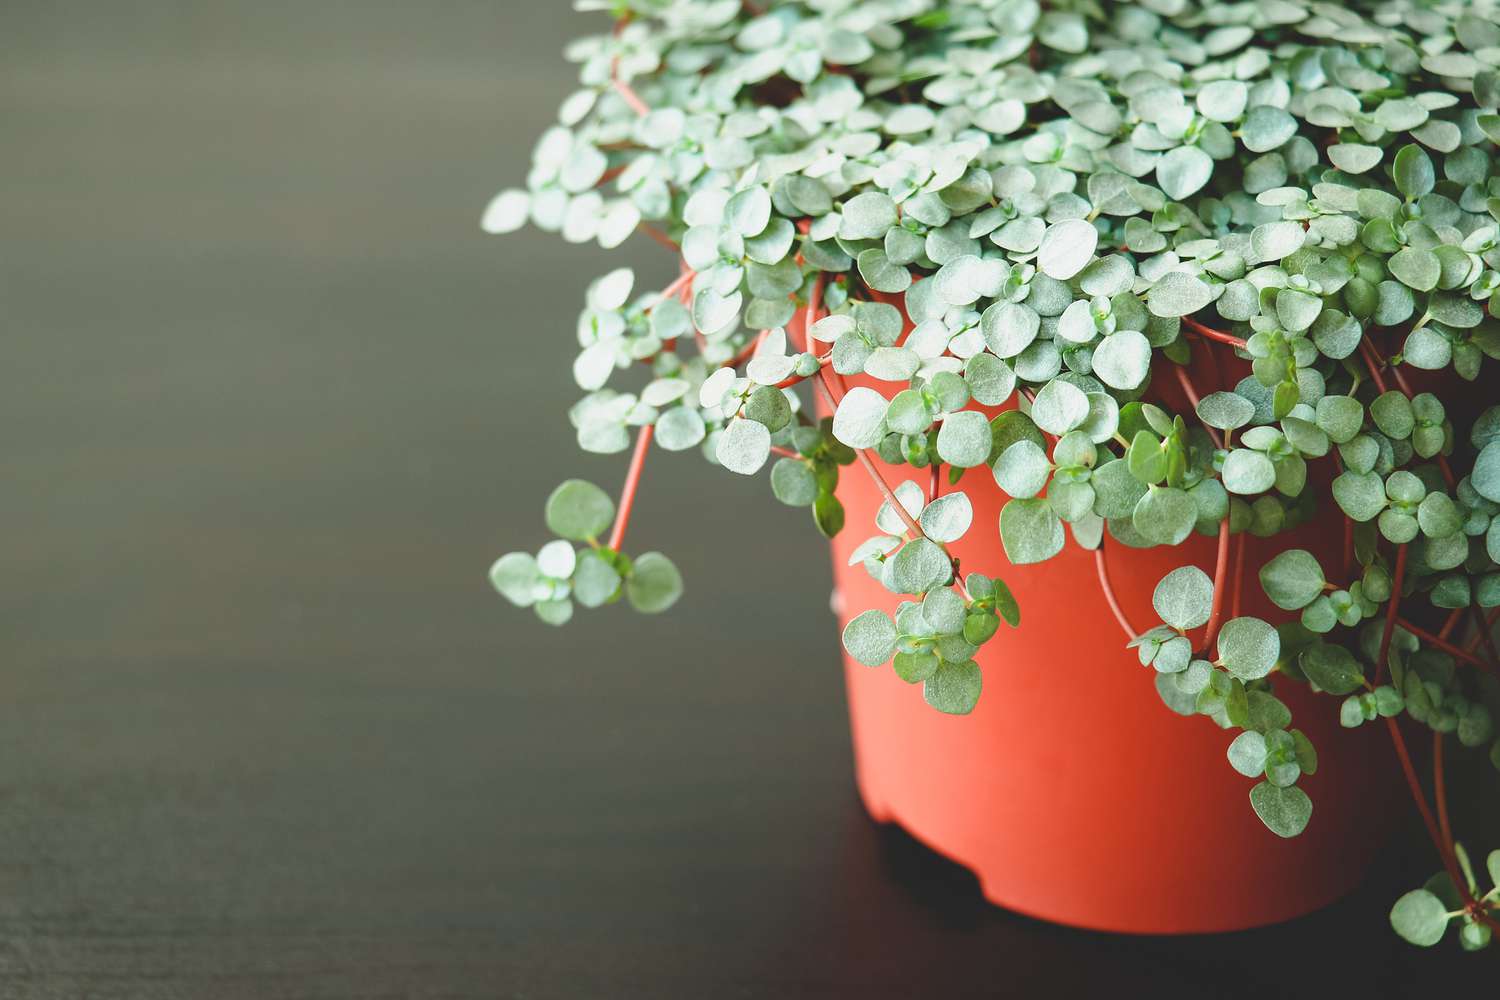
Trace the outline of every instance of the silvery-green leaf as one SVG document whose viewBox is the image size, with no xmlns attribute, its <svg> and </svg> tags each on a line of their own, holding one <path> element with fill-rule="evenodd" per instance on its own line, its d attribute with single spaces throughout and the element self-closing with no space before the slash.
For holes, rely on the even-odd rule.
<svg viewBox="0 0 1500 1000">
<path fill-rule="evenodd" d="M 1024 351 L 1036 338 L 1040 327 L 1040 318 L 1036 312 L 1025 305 L 1011 302 L 998 302 L 986 308 L 981 318 L 981 326 L 987 346 L 1000 358 L 1012 358 Z"/>
<path fill-rule="evenodd" d="M 497 194 L 485 208 L 481 221 L 481 228 L 484 232 L 492 234 L 504 234 L 517 231 L 525 225 L 531 206 L 531 197 L 527 191 L 511 189 Z"/>
<path fill-rule="evenodd" d="M 896 205 L 889 196 L 877 191 L 869 191 L 852 197 L 843 207 L 839 236 L 846 240 L 875 239 L 882 238 L 887 230 L 898 223 Z"/>
<path fill-rule="evenodd" d="M 807 462 L 794 458 L 781 458 L 773 465 L 770 478 L 773 495 L 784 504 L 796 507 L 810 506 L 818 498 L 819 488 L 816 476 Z"/>
<path fill-rule="evenodd" d="M 578 603 L 587 608 L 600 607 L 612 600 L 619 591 L 621 582 L 620 574 L 601 556 L 592 550 L 586 550 L 578 556 L 577 567 L 572 576 L 572 596 Z"/>
<path fill-rule="evenodd" d="M 1147 297 L 1148 307 L 1152 315 L 1166 318 L 1186 316 L 1196 312 L 1207 306 L 1213 300 L 1213 291 L 1208 285 L 1190 274 L 1180 271 L 1172 271 L 1163 276 L 1151 289 Z"/>
<path fill-rule="evenodd" d="M 731 421 L 718 438 L 715 454 L 720 464 L 729 470 L 744 475 L 751 475 L 759 471 L 768 459 L 771 442 L 769 430 L 761 423 L 748 419 L 736 419 Z"/>
<path fill-rule="evenodd" d="M 1223 122 L 1230 122 L 1238 120 L 1245 110 L 1248 98 L 1248 89 L 1242 81 L 1225 79 L 1213 81 L 1204 85 L 1196 99 L 1197 108 L 1204 117 L 1212 121 Z"/>
<path fill-rule="evenodd" d="M 885 414 L 888 407 L 888 401 L 877 392 L 866 387 L 859 386 L 850 390 L 840 402 L 834 416 L 833 429 L 834 438 L 851 448 L 862 449 L 875 447 L 885 434 Z"/>
<path fill-rule="evenodd" d="M 664 612 L 677 602 L 683 591 L 682 578 L 674 563 L 666 556 L 658 552 L 646 552 L 635 558 L 626 582 L 626 595 L 632 606 L 639 612 L 652 614 Z"/>
<path fill-rule="evenodd" d="M 871 248 L 861 252 L 857 259 L 857 265 L 861 276 L 869 287 L 875 291 L 891 293 L 905 292 L 912 282 L 912 276 L 908 268 L 892 263 L 882 248 Z"/>
<path fill-rule="evenodd" d="M 1189 565 L 1175 569 L 1161 579 L 1153 594 L 1153 607 L 1164 622 L 1182 632 L 1205 625 L 1211 615 L 1213 594 L 1213 582 L 1199 567 Z"/>
<path fill-rule="evenodd" d="M 1381 162 L 1384 151 L 1378 147 L 1359 144 L 1333 144 L 1327 151 L 1329 158 L 1334 165 L 1344 172 L 1352 174 L 1360 174 L 1371 170 Z"/>
<path fill-rule="evenodd" d="M 1152 486 L 1136 503 L 1131 514 L 1131 525 L 1144 540 L 1154 545 L 1178 545 L 1191 533 L 1197 522 L 1198 516 L 1197 504 L 1187 492 L 1178 488 Z"/>
<path fill-rule="evenodd" d="M 834 314 L 825 317 L 814 323 L 810 331 L 814 339 L 829 343 L 833 343 L 839 340 L 842 335 L 855 329 L 855 320 L 850 314 Z"/>
<path fill-rule="evenodd" d="M 541 575 L 534 557 L 528 553 L 510 553 L 495 561 L 489 572 L 489 578 L 494 589 L 512 603 L 520 607 L 529 607 L 535 602 Z"/>
<path fill-rule="evenodd" d="M 982 675 L 979 667 L 972 659 L 959 663 L 942 662 L 934 674 L 924 682 L 924 700 L 932 707 L 947 714 L 964 715 L 972 711 L 980 696 L 982 688 Z"/>
<path fill-rule="evenodd" d="M 1000 519 L 1000 533 L 1007 557 L 1013 565 L 1023 565 L 1045 561 L 1060 552 L 1065 540 L 1061 521 L 1045 498 L 1011 499 L 1002 509 Z"/>
<path fill-rule="evenodd" d="M 1219 391 L 1209 394 L 1201 399 L 1196 409 L 1197 414 L 1201 420 L 1209 426 L 1223 430 L 1233 430 L 1251 423 L 1255 415 L 1255 408 L 1253 403 L 1236 393 Z"/>
<path fill-rule="evenodd" d="M 1269 458 L 1260 452 L 1245 448 L 1233 449 L 1225 459 L 1222 475 L 1223 484 L 1229 492 L 1241 495 L 1253 495 L 1267 491 L 1273 486 L 1276 476 L 1275 467 Z"/>
<path fill-rule="evenodd" d="M 545 544 L 538 553 L 536 561 L 539 572 L 544 576 L 555 579 L 567 579 L 571 577 L 577 563 L 577 555 L 571 544 L 567 541 L 559 539 Z"/>
<path fill-rule="evenodd" d="M 1091 261 L 1098 244 L 1098 230 L 1088 221 L 1070 218 L 1049 227 L 1043 237 L 1037 261 L 1038 268 L 1046 275 L 1061 280 L 1070 279 L 1082 271 Z"/>
<path fill-rule="evenodd" d="M 545 521 L 549 530 L 557 536 L 574 541 L 588 541 L 596 538 L 608 529 L 614 518 L 615 508 L 613 501 L 605 492 L 593 484 L 583 480 L 571 479 L 559 485 L 548 498 L 544 512 Z"/>
<path fill-rule="evenodd" d="M 1449 914 L 1447 905 L 1436 895 L 1426 889 L 1415 889 L 1401 896 L 1391 910 L 1390 921 L 1397 934 L 1409 943 L 1423 947 L 1431 947 L 1441 941 L 1452 918 Z"/>
<path fill-rule="evenodd" d="M 574 607 L 572 601 L 564 597 L 539 600 L 533 606 L 534 611 L 539 619 L 548 625 L 561 626 L 567 623 L 572 618 Z"/>
<path fill-rule="evenodd" d="M 1268 753 L 1266 738 L 1260 732 L 1247 731 L 1242 733 L 1232 741 L 1227 751 L 1229 762 L 1236 771 L 1247 777 L 1258 777 L 1265 771 Z"/>
<path fill-rule="evenodd" d="M 938 543 L 948 544 L 959 540 L 969 529 L 973 516 L 972 504 L 966 494 L 961 490 L 938 497 L 921 510 L 919 523 L 927 537 Z"/>
<path fill-rule="evenodd" d="M 921 360 L 914 351 L 904 347 L 881 347 L 874 350 L 865 362 L 864 372 L 874 378 L 885 381 L 904 382 L 909 381 L 921 365 Z"/>
<path fill-rule="evenodd" d="M 896 486 L 893 491 L 897 500 L 911 518 L 918 519 L 924 508 L 925 498 L 922 488 L 910 480 L 906 480 Z M 889 534 L 898 535 L 905 533 L 908 529 L 906 523 L 889 500 L 883 502 L 877 512 L 876 519 L 877 526 Z"/>
<path fill-rule="evenodd" d="M 1300 223 L 1285 221 L 1265 223 L 1256 227 L 1251 233 L 1251 246 L 1257 260 L 1262 262 L 1280 260 L 1295 252 L 1303 246 L 1306 238 L 1306 232 Z"/>
<path fill-rule="evenodd" d="M 909 542 L 890 561 L 891 579 L 901 593 L 922 594 L 936 587 L 946 585 L 951 579 L 951 560 L 936 543 L 922 536 Z"/>
<path fill-rule="evenodd" d="M 1415 199 L 1432 191 L 1436 181 L 1436 175 L 1431 159 L 1421 147 L 1415 144 L 1407 144 L 1396 153 L 1392 166 L 1392 176 L 1398 190 L 1409 199 Z"/>
<path fill-rule="evenodd" d="M 1429 326 L 1412 331 L 1404 342 L 1401 353 L 1404 361 L 1416 368 L 1432 371 L 1442 370 L 1449 365 L 1453 357 L 1453 344 Z"/>
<path fill-rule="evenodd" d="M 1359 432 L 1362 426 L 1364 417 L 1364 408 L 1355 398 L 1348 396 L 1330 396 L 1321 398 L 1316 405 L 1316 425 L 1327 434 L 1333 442 L 1343 444 L 1353 439 Z"/>
<path fill-rule="evenodd" d="M 1070 383 L 1055 379 L 1043 386 L 1036 396 L 1031 409 L 1031 418 L 1038 428 L 1059 437 L 1082 425 L 1089 415 L 1090 409 L 1088 398 L 1082 391 Z"/>
<path fill-rule="evenodd" d="M 724 208 L 724 220 L 731 229 L 744 237 L 753 237 L 764 231 L 770 221 L 772 209 L 772 202 L 769 194 L 764 187 L 756 186 L 738 192 L 729 199 Z"/>
<path fill-rule="evenodd" d="M 1309 552 L 1302 549 L 1290 549 L 1280 553 L 1261 568 L 1259 575 L 1262 587 L 1274 603 L 1284 610 L 1298 610 L 1309 604 L 1323 592 L 1325 580 L 1319 561 Z"/>
<path fill-rule="evenodd" d="M 1260 105 L 1251 109 L 1241 125 L 1242 142 L 1249 151 L 1260 153 L 1283 146 L 1297 131 L 1297 122 L 1286 110 L 1268 105 Z"/>
<path fill-rule="evenodd" d="M 1028 499 L 1037 496 L 1046 485 L 1052 469 L 1044 450 L 1028 438 L 1011 443 L 1001 454 L 994 466 L 993 471 L 997 484 L 1013 498 Z"/>
<path fill-rule="evenodd" d="M 942 422 L 936 442 L 939 455 L 948 464 L 958 468 L 968 468 L 983 464 L 987 461 L 991 446 L 992 437 L 988 420 L 983 413 L 972 410 L 965 410 L 949 414 Z"/>
<path fill-rule="evenodd" d="M 1275 628 L 1263 620 L 1253 617 L 1238 617 L 1225 622 L 1220 631 L 1217 641 L 1217 649 L 1220 661 L 1229 672 L 1242 680 L 1253 680 L 1266 676 L 1275 666 L 1280 654 L 1280 637 Z"/>
<path fill-rule="evenodd" d="M 871 609 L 850 620 L 842 634 L 843 645 L 851 657 L 857 662 L 870 667 L 877 667 L 890 660 L 895 651 L 897 636 L 896 626 L 884 612 Z"/>
<path fill-rule="evenodd" d="M 1346 695 L 1360 689 L 1365 684 L 1362 667 L 1355 656 L 1342 646 L 1320 641 L 1307 646 L 1298 656 L 1298 663 L 1310 681 L 1329 694 Z"/>
<path fill-rule="evenodd" d="M 1471 483 L 1475 491 L 1489 501 L 1500 503 L 1500 439 L 1495 439 L 1486 444 L 1475 461 L 1471 478 Z"/>
<path fill-rule="evenodd" d="M 963 370 L 972 398 L 981 405 L 998 406 L 1009 400 L 1015 390 L 1016 380 L 1013 370 L 1002 360 L 988 353 L 980 353 L 971 357 Z"/>
<path fill-rule="evenodd" d="M 693 297 L 692 316 L 696 328 L 706 335 L 713 335 L 724 329 L 736 320 L 743 304 L 743 294 L 737 291 L 723 296 L 711 288 L 704 288 Z"/>
<path fill-rule="evenodd" d="M 1122 330 L 1105 338 L 1094 350 L 1093 359 L 1094 374 L 1112 388 L 1123 390 L 1134 390 L 1144 384 L 1149 374 L 1151 359 L 1151 345 L 1141 333 L 1130 330 Z"/>
<path fill-rule="evenodd" d="M 1213 174 L 1214 168 L 1212 158 L 1195 146 L 1179 146 L 1169 152 L 1158 161 L 1156 169 L 1157 180 L 1164 193 L 1174 201 L 1182 201 L 1201 190 Z"/>
<path fill-rule="evenodd" d="M 1280 787 L 1264 780 L 1252 788 L 1250 794 L 1251 804 L 1256 814 L 1270 831 L 1284 838 L 1296 837 L 1306 828 L 1312 813 L 1312 802 L 1302 790 L 1296 786 Z"/>
<path fill-rule="evenodd" d="M 1387 268 L 1392 276 L 1408 287 L 1418 291 L 1429 291 L 1436 287 L 1441 275 L 1441 264 L 1438 258 L 1431 250 L 1408 246 L 1400 250 L 1387 261 Z"/>
</svg>

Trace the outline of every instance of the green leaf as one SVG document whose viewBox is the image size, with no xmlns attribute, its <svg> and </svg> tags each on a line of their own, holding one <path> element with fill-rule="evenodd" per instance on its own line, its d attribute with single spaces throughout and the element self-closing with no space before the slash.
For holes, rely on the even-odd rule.
<svg viewBox="0 0 1500 1000">
<path fill-rule="evenodd" d="M 489 572 L 489 578 L 494 589 L 517 607 L 528 607 L 536 602 L 538 587 L 543 581 L 536 559 L 528 553 L 510 553 L 501 557 L 492 566 Z"/>
<path fill-rule="evenodd" d="M 897 653 L 892 662 L 893 670 L 900 679 L 909 684 L 926 681 L 934 675 L 941 661 L 937 654 L 929 652 L 917 652 L 915 653 Z"/>
<path fill-rule="evenodd" d="M 952 572 L 951 560 L 936 543 L 924 537 L 908 542 L 891 561 L 891 580 L 901 593 L 922 594 L 936 587 L 944 586 L 951 580 Z"/>
<path fill-rule="evenodd" d="M 898 223 L 896 205 L 889 196 L 877 191 L 867 191 L 852 198 L 844 205 L 838 234 L 841 239 L 848 240 L 876 239 L 884 237 L 886 231 Z"/>
<path fill-rule="evenodd" d="M 1327 434 L 1333 442 L 1343 444 L 1353 439 L 1359 432 L 1363 424 L 1364 409 L 1357 399 L 1349 396 L 1329 395 L 1317 400 L 1315 424 Z"/>
<path fill-rule="evenodd" d="M 832 432 L 835 438 L 842 443 L 856 449 L 869 449 L 879 443 L 886 431 L 885 416 L 888 406 L 887 400 L 873 389 L 857 386 L 849 391 L 840 402 L 833 419 Z"/>
<path fill-rule="evenodd" d="M 1475 491 L 1489 501 L 1500 503 L 1500 437 L 1485 445 L 1476 459 L 1471 478 L 1471 483 Z"/>
<path fill-rule="evenodd" d="M 1071 383 L 1055 379 L 1046 384 L 1036 395 L 1031 411 L 1031 417 L 1036 426 L 1047 432 L 1059 437 L 1080 426 L 1087 420 L 1090 410 L 1090 405 L 1086 394 Z"/>
<path fill-rule="evenodd" d="M 1294 837 L 1303 831 L 1310 820 L 1312 812 L 1312 803 L 1304 791 L 1294 786 L 1279 787 L 1268 782 L 1261 782 L 1251 789 L 1250 798 L 1253 809 L 1262 822 L 1275 834 L 1284 838 Z"/>
<path fill-rule="evenodd" d="M 1282 146 L 1297 133 L 1297 121 L 1285 110 L 1269 105 L 1259 105 L 1250 110 L 1241 127 L 1242 142 L 1250 152 L 1263 153 Z"/>
<path fill-rule="evenodd" d="M 1014 566 L 1042 562 L 1057 554 L 1064 544 L 1064 532 L 1059 518 L 1045 499 L 1011 499 L 1002 509 L 1000 519 L 1000 534 L 1007 557 Z"/>
<path fill-rule="evenodd" d="M 1251 247 L 1258 261 L 1264 262 L 1280 260 L 1301 249 L 1306 238 L 1306 232 L 1300 223 L 1289 221 L 1276 221 L 1259 225 L 1251 233 Z"/>
<path fill-rule="evenodd" d="M 1415 417 L 1410 403 L 1404 394 L 1396 390 L 1389 390 L 1378 397 L 1370 404 L 1370 416 L 1382 433 L 1395 440 L 1404 440 L 1410 436 L 1415 426 Z"/>
<path fill-rule="evenodd" d="M 1260 732 L 1246 731 L 1238 735 L 1228 747 L 1227 756 L 1232 767 L 1241 774 L 1247 777 L 1258 777 L 1264 773 L 1267 763 L 1268 749 L 1265 737 Z"/>
<path fill-rule="evenodd" d="M 643 613 L 654 614 L 666 611 L 682 596 L 683 580 L 677 568 L 669 558 L 658 552 L 646 552 L 635 558 L 626 581 L 626 595 L 633 607 Z"/>
<path fill-rule="evenodd" d="M 1382 160 L 1384 151 L 1378 147 L 1366 145 L 1345 143 L 1332 145 L 1326 150 L 1330 160 L 1338 169 L 1346 173 L 1355 174 L 1364 173 L 1378 165 Z"/>
<path fill-rule="evenodd" d="M 972 522 L 973 510 L 971 502 L 966 494 L 960 491 L 942 495 L 935 499 L 922 510 L 918 519 L 924 533 L 935 542 L 946 544 L 960 540 L 968 530 Z"/>
<path fill-rule="evenodd" d="M 794 458 L 781 458 L 773 465 L 770 478 L 773 495 L 783 503 L 795 507 L 806 507 L 814 503 L 820 493 L 816 475 L 806 461 Z"/>
<path fill-rule="evenodd" d="M 888 615 L 876 609 L 871 609 L 853 618 L 846 626 L 842 635 L 843 645 L 853 659 L 866 666 L 877 667 L 890 660 L 895 650 L 898 635 L 896 627 Z"/>
<path fill-rule="evenodd" d="M 1157 181 L 1164 193 L 1174 201 L 1181 201 L 1201 190 L 1213 174 L 1214 166 L 1211 158 L 1196 146 L 1179 146 L 1169 152 L 1158 161 L 1156 168 Z"/>
<path fill-rule="evenodd" d="M 974 709 L 982 691 L 982 674 L 978 665 L 971 659 L 962 663 L 942 663 L 924 685 L 924 698 L 929 705 L 941 712 L 954 715 L 966 715 Z"/>
<path fill-rule="evenodd" d="M 1394 254 L 1387 262 L 1387 268 L 1392 276 L 1411 289 L 1426 292 L 1436 287 L 1441 275 L 1441 265 L 1437 256 L 1430 250 L 1413 247 L 1406 247 Z"/>
<path fill-rule="evenodd" d="M 1387 501 L 1383 482 L 1378 474 L 1371 472 L 1361 474 L 1347 471 L 1334 479 L 1331 487 L 1334 498 L 1344 512 L 1354 521 L 1363 523 L 1372 520 L 1385 508 Z"/>
<path fill-rule="evenodd" d="M 1299 653 L 1298 664 L 1309 680 L 1328 693 L 1337 696 L 1350 694 L 1363 686 L 1364 678 L 1360 663 L 1349 651 L 1342 646 L 1324 642 L 1315 642 Z"/>
<path fill-rule="evenodd" d="M 615 598 L 620 588 L 621 578 L 614 566 L 598 553 L 592 550 L 585 550 L 578 556 L 577 565 L 572 577 L 572 596 L 586 608 L 596 608 L 602 606 Z"/>
<path fill-rule="evenodd" d="M 1213 291 L 1206 283 L 1183 271 L 1171 271 L 1161 278 L 1151 289 L 1147 296 L 1148 309 L 1152 315 L 1165 318 L 1186 316 L 1205 308 L 1213 299 Z"/>
<path fill-rule="evenodd" d="M 1449 920 L 1448 912 L 1442 901 L 1433 893 L 1425 889 L 1417 889 L 1409 892 L 1400 897 L 1391 910 L 1390 919 L 1393 929 L 1405 940 L 1412 944 L 1424 947 L 1430 947 L 1438 943 L 1445 934 Z"/>
<path fill-rule="evenodd" d="M 1155 589 L 1153 596 L 1153 607 L 1164 622 L 1182 632 L 1205 625 L 1212 613 L 1213 584 L 1209 576 L 1196 566 L 1189 565 L 1177 568 L 1164 576 Z"/>
<path fill-rule="evenodd" d="M 736 419 L 731 421 L 718 438 L 715 455 L 720 464 L 728 470 L 744 475 L 753 475 L 762 468 L 770 455 L 771 434 L 764 424 L 749 419 Z"/>
<path fill-rule="evenodd" d="M 991 450 L 992 436 L 988 419 L 983 413 L 973 410 L 965 410 L 947 415 L 940 426 L 936 442 L 939 455 L 946 463 L 958 468 L 968 468 L 984 464 L 987 460 Z"/>
<path fill-rule="evenodd" d="M 1198 518 L 1197 504 L 1187 492 L 1177 488 L 1153 486 L 1137 503 L 1132 513 L 1132 525 L 1147 542 L 1159 545 L 1178 545 L 1192 532 Z"/>
<path fill-rule="evenodd" d="M 1403 147 L 1396 153 L 1393 163 L 1393 179 L 1398 190 L 1410 201 L 1432 192 L 1435 185 L 1435 172 L 1431 159 L 1421 147 L 1413 143 Z"/>
<path fill-rule="evenodd" d="M 1266 676 L 1275 666 L 1280 654 L 1280 638 L 1276 629 L 1264 620 L 1252 617 L 1242 617 L 1229 620 L 1221 628 L 1217 641 L 1219 659 L 1228 671 L 1242 680 L 1248 681 Z"/>
<path fill-rule="evenodd" d="M 1309 604 L 1322 593 L 1326 581 L 1318 560 L 1306 549 L 1290 549 L 1280 553 L 1261 568 L 1259 576 L 1264 591 L 1278 607 L 1284 610 L 1299 610 Z"/>
<path fill-rule="evenodd" d="M 997 483 L 1009 495 L 1018 499 L 1028 499 L 1036 496 L 1044 489 L 1051 474 L 1051 466 L 1043 449 L 1027 438 L 1008 446 L 996 462 L 993 471 Z"/>
<path fill-rule="evenodd" d="M 1275 484 L 1276 470 L 1270 459 L 1260 452 L 1244 448 L 1240 448 L 1233 451 L 1226 457 L 1222 473 L 1223 486 L 1231 493 L 1242 495 L 1255 495 L 1269 490 Z"/>
<path fill-rule="evenodd" d="M 1122 330 L 1107 337 L 1095 348 L 1093 359 L 1094 374 L 1112 388 L 1123 390 L 1134 390 L 1145 383 L 1149 374 L 1152 355 L 1151 345 L 1141 333 L 1131 330 Z"/>
<path fill-rule="evenodd" d="M 561 483 L 548 498 L 545 508 L 545 522 L 550 531 L 562 538 L 577 541 L 592 541 L 609 529 L 614 517 L 615 509 L 613 501 L 602 489 L 587 481 L 572 479 Z"/>
<path fill-rule="evenodd" d="M 1248 102 L 1249 90 L 1245 83 L 1231 79 L 1224 79 L 1207 82 L 1200 90 L 1196 99 L 1196 105 L 1200 113 L 1208 120 L 1227 123 L 1238 120 L 1245 110 Z"/>
<path fill-rule="evenodd" d="M 1047 276 L 1063 281 L 1076 277 L 1090 262 L 1098 245 L 1099 233 L 1092 223 L 1080 219 L 1068 219 L 1050 226 L 1043 235 L 1037 259 L 1037 267 Z"/>
<path fill-rule="evenodd" d="M 1250 424 L 1255 415 L 1255 406 L 1251 401 L 1234 392 L 1218 391 L 1201 398 L 1196 411 L 1201 420 L 1209 426 L 1223 430 L 1232 430 Z"/>
</svg>

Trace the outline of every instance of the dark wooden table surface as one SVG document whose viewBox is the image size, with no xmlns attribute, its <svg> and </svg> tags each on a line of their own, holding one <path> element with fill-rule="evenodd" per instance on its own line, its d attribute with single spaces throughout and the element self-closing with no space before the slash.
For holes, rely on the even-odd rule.
<svg viewBox="0 0 1500 1000">
<path fill-rule="evenodd" d="M 1393 860 L 1358 898 L 1283 928 L 1205 939 L 1120 938 L 1054 928 L 986 906 L 968 874 L 866 818 L 854 796 L 825 560 L 801 514 L 770 504 L 766 486 L 712 473 L 692 457 L 654 458 L 633 531 L 642 544 L 670 541 L 692 589 L 672 616 L 645 621 L 613 608 L 561 633 L 536 625 L 488 593 L 483 572 L 496 553 L 537 543 L 544 493 L 569 473 L 615 484 L 621 461 L 574 454 L 564 417 L 573 321 L 585 282 L 620 259 L 534 233 L 496 242 L 476 229 L 487 196 L 523 177 L 531 143 L 571 84 L 560 46 L 587 21 L 561 2 L 7 2 L 0 14 L 0 285 L 5 596 L 0 605 L 0 998 L 413 998 L 1079 996 L 1415 996 L 1496 966 L 1401 947 L 1384 926 L 1388 903 L 1432 865 Z M 670 262 L 646 242 L 633 249 L 645 284 L 668 274 Z"/>
</svg>

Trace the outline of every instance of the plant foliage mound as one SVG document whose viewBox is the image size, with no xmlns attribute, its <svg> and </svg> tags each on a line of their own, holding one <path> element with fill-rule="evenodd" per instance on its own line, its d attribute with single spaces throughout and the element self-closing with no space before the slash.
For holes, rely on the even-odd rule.
<svg viewBox="0 0 1500 1000">
<path fill-rule="evenodd" d="M 1252 809 L 1278 835 L 1301 833 L 1314 807 L 1297 782 L 1318 757 L 1275 690 L 1300 683 L 1340 700 L 1342 724 L 1387 726 L 1404 762 L 1406 720 L 1432 731 L 1440 774 L 1445 742 L 1500 759 L 1495 730 L 1497 652 L 1490 635 L 1500 604 L 1500 410 L 1495 406 L 1500 306 L 1500 13 L 1491 3 L 1085 2 L 1018 0 L 619 0 L 578 4 L 614 14 L 614 29 L 571 46 L 581 83 L 537 146 L 526 186 L 496 196 L 482 222 L 493 233 L 535 227 L 612 248 L 639 232 L 671 248 L 681 277 L 644 295 L 625 269 L 594 282 L 576 327 L 578 403 L 567 414 L 587 452 L 634 452 L 619 503 L 588 482 L 564 482 L 545 505 L 553 542 L 494 564 L 495 588 L 551 624 L 623 598 L 645 613 L 670 608 L 683 583 L 666 555 L 622 551 L 630 506 L 649 450 L 693 451 L 735 475 L 768 474 L 776 499 L 809 510 L 818 531 L 861 533 L 855 560 L 903 601 L 894 617 L 869 609 L 850 620 L 843 641 L 854 660 L 891 667 L 941 712 L 968 713 L 982 694 L 977 652 L 1001 627 L 1017 627 L 1025 597 L 982 571 L 960 577 L 949 548 L 968 533 L 997 531 L 1011 565 L 1044 562 L 1065 546 L 1174 547 L 1197 533 L 1218 538 L 1215 573 L 1186 564 L 1158 582 L 1150 628 L 1119 624 L 1169 709 L 1231 729 L 1227 764 L 1249 779 Z M 1487 886 L 1451 833 L 1441 781 L 1431 805 L 1408 765 L 1406 772 L 1445 870 L 1395 904 L 1391 923 L 1407 941 L 1431 946 L 1452 926 L 1466 949 L 1488 944 L 1500 906 L 1500 850 L 1488 856 Z M 1348 522 L 1343 560 L 1329 562 L 1291 545 L 1243 572 L 1285 613 L 1276 620 L 1226 615 L 1227 567 L 1247 536 L 1269 540 L 1330 510 Z M 835 490 L 842 475 L 872 475 L 888 499 L 874 524 L 847 524 Z M 1007 494 L 999 524 L 976 524 L 966 490 L 979 477 Z M 1192 402 L 1174 413 L 1157 389 L 1166 384 Z M 803 390 L 818 393 L 833 417 L 817 419 Z"/>
</svg>

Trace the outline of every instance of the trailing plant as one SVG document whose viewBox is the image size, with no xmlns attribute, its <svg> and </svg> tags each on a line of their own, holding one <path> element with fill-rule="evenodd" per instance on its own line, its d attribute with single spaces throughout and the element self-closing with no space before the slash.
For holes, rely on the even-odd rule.
<svg viewBox="0 0 1500 1000">
<path fill-rule="evenodd" d="M 569 480 L 546 501 L 546 523 L 558 540 L 493 565 L 494 587 L 552 624 L 622 597 L 646 613 L 670 608 L 683 584 L 666 555 L 622 551 L 632 502 L 648 450 L 692 451 L 740 476 L 766 470 L 776 499 L 809 510 L 818 531 L 870 533 L 853 558 L 903 601 L 894 617 L 872 608 L 849 620 L 843 644 L 859 663 L 891 666 L 940 712 L 968 713 L 982 694 L 977 651 L 1003 627 L 1019 627 L 1022 606 L 999 576 L 960 572 L 950 546 L 976 527 L 965 485 L 990 475 L 1008 496 L 997 529 L 1010 564 L 1041 563 L 1072 542 L 1093 551 L 1113 614 L 1169 709 L 1234 730 L 1227 763 L 1249 779 L 1253 812 L 1281 837 L 1302 832 L 1314 806 L 1296 782 L 1318 759 L 1276 689 L 1295 682 L 1339 699 L 1342 724 L 1386 728 L 1444 871 L 1395 903 L 1391 924 L 1407 941 L 1430 946 L 1452 925 L 1465 949 L 1487 945 L 1500 913 L 1500 851 L 1487 856 L 1487 889 L 1449 827 L 1443 759 L 1451 741 L 1500 759 L 1494 726 L 1500 573 L 1500 407 L 1494 406 L 1500 306 L 1500 18 L 1490 2 L 1036 2 L 1032 0 L 580 0 L 579 8 L 612 12 L 615 29 L 572 46 L 582 84 L 537 146 L 526 188 L 498 194 L 483 216 L 491 233 L 535 226 L 611 248 L 642 232 L 676 254 L 681 275 L 661 291 L 638 295 L 629 269 L 595 281 L 578 323 L 574 379 L 585 394 L 568 414 L 585 451 L 634 454 L 618 505 L 599 487 Z M 1217 538 L 1215 573 L 1184 565 L 1159 581 L 1144 629 L 1124 615 L 1104 567 L 1105 546 L 1176 546 L 1196 533 Z M 1247 568 L 1244 542 L 1301 526 L 1332 504 L 1344 515 L 1343 558 L 1331 564 L 1295 546 Z M 835 488 L 844 474 L 870 476 L 886 498 L 874 525 L 847 525 Z M 1416 774 L 1400 718 L 1433 733 L 1433 804 Z M 1238 614 L 1237 583 L 1249 572 L 1285 618 Z"/>
</svg>

